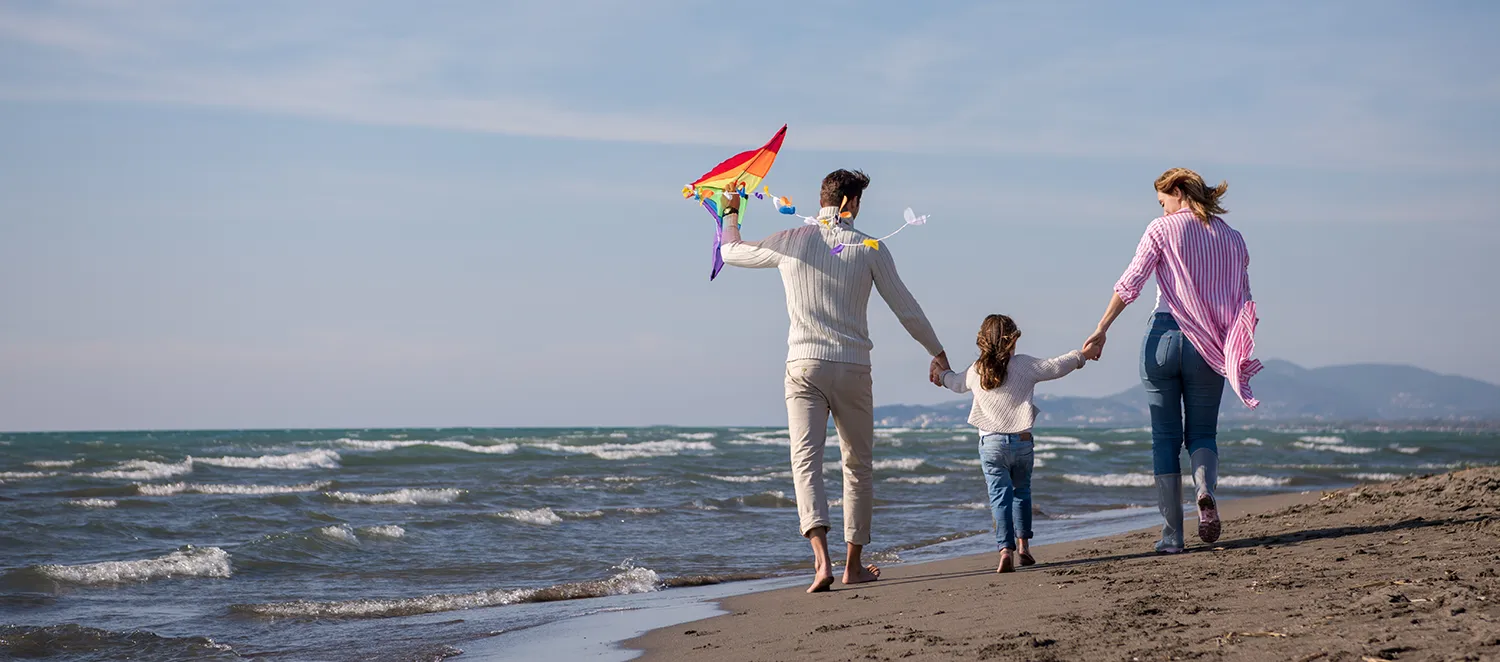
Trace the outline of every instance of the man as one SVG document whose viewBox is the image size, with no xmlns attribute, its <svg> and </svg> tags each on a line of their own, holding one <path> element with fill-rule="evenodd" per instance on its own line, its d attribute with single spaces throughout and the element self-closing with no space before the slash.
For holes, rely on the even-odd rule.
<svg viewBox="0 0 1500 662">
<path fill-rule="evenodd" d="M 738 226 L 738 198 L 727 201 L 722 256 L 726 264 L 746 268 L 778 268 L 784 284 L 790 327 L 785 385 L 792 469 L 802 535 L 811 541 L 817 573 L 808 593 L 828 591 L 834 581 L 826 539 L 830 523 L 823 476 L 823 462 L 828 416 L 832 413 L 840 440 L 844 481 L 843 502 L 847 562 L 842 582 L 854 584 L 878 580 L 879 568 L 861 564 L 862 548 L 869 543 L 873 490 L 873 404 L 867 310 L 872 284 L 908 331 L 934 357 L 932 368 L 948 370 L 946 353 L 920 307 L 899 278 L 892 257 L 883 244 L 878 250 L 857 245 L 869 237 L 851 227 L 870 179 L 860 171 L 839 170 L 829 174 L 822 182 L 820 225 L 807 225 L 775 234 L 759 242 L 742 242 Z M 835 254 L 831 250 L 842 243 L 855 245 Z"/>
</svg>

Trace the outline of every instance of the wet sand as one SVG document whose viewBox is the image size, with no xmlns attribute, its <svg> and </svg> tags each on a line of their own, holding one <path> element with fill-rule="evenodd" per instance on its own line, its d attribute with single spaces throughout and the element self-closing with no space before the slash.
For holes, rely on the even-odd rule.
<svg viewBox="0 0 1500 662">
<path fill-rule="evenodd" d="M 1149 660 L 1206 659 L 1376 662 L 1382 660 L 1500 660 L 1500 466 L 1336 490 L 1224 502 L 1224 535 L 1215 545 L 1200 544 L 1189 507 L 1189 553 L 1162 557 L 1151 552 L 1154 530 L 1034 548 L 1039 564 L 1010 574 L 995 574 L 996 554 L 888 568 L 880 581 L 808 596 L 796 588 L 730 597 L 720 604 L 730 614 L 656 630 L 625 643 L 646 653 L 642 660 Z"/>
</svg>

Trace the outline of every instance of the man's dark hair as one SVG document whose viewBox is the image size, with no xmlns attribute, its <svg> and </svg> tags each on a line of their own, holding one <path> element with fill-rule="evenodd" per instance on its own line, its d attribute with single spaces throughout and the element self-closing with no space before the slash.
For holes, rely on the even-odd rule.
<svg viewBox="0 0 1500 662">
<path fill-rule="evenodd" d="M 870 178 L 860 170 L 852 171 L 841 169 L 828 174 L 823 180 L 820 196 L 820 202 L 822 206 L 838 206 L 845 197 L 851 200 L 859 197 L 870 182 Z"/>
</svg>

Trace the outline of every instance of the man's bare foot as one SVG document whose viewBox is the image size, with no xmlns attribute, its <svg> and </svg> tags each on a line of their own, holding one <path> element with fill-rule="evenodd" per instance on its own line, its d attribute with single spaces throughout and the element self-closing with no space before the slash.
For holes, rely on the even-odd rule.
<svg viewBox="0 0 1500 662">
<path fill-rule="evenodd" d="M 817 574 L 813 583 L 806 591 L 808 594 L 830 591 L 834 580 L 832 572 L 824 571 Z"/>
<path fill-rule="evenodd" d="M 1000 562 L 996 571 L 998 573 L 1007 573 L 1014 572 L 1014 560 L 1012 552 L 1008 549 L 1000 551 Z"/>
<path fill-rule="evenodd" d="M 867 566 L 853 566 L 846 568 L 843 578 L 842 583 L 848 585 L 878 581 L 880 574 L 880 569 L 876 566 L 872 564 Z"/>
</svg>

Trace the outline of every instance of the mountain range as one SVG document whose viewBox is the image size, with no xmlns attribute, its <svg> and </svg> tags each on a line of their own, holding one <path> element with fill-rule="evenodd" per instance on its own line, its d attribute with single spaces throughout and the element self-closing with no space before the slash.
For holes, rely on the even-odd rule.
<svg viewBox="0 0 1500 662">
<path fill-rule="evenodd" d="M 1358 364 L 1307 369 L 1287 361 L 1266 360 L 1263 369 L 1252 381 L 1255 396 L 1261 401 L 1257 410 L 1248 410 L 1226 386 L 1221 409 L 1221 421 L 1236 423 L 1365 422 L 1469 424 L 1500 422 L 1500 386 L 1465 377 L 1443 375 L 1412 366 L 1379 364 Z M 1145 389 L 1138 385 L 1114 395 L 1096 398 L 1069 396 L 1037 395 L 1036 404 L 1042 411 L 1038 426 L 1129 426 L 1150 424 Z M 890 405 L 875 407 L 877 425 L 896 427 L 946 427 L 966 425 L 971 400 L 966 399 L 932 405 Z"/>
</svg>

